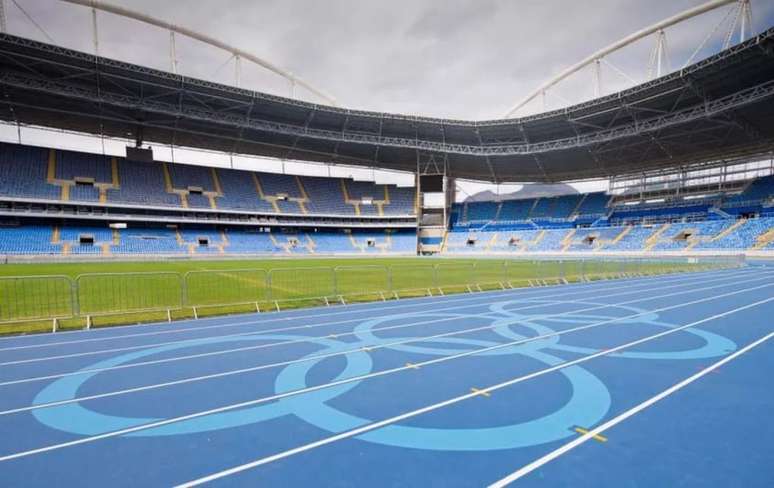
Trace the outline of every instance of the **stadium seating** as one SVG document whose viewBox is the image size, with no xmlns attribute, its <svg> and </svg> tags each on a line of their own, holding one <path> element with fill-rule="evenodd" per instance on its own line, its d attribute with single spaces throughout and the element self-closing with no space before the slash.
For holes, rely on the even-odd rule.
<svg viewBox="0 0 774 488">
<path fill-rule="evenodd" d="M 610 198 L 605 192 L 595 192 L 584 195 L 585 196 L 579 205 L 576 214 L 581 217 L 599 217 L 605 215 L 607 212 L 607 204 Z"/>
<path fill-rule="evenodd" d="M 56 151 L 55 178 L 59 180 L 68 180 L 73 181 L 77 178 L 93 178 L 95 183 L 101 183 L 110 184 L 112 181 L 112 171 L 110 158 L 105 156 L 99 155 L 80 153 L 69 151 Z"/>
<path fill-rule="evenodd" d="M 528 230 L 491 230 L 469 229 L 463 226 L 452 228 L 447 237 L 445 251 L 449 253 L 524 252 L 539 252 L 654 251 L 729 250 L 766 250 L 774 248 L 774 216 L 747 220 L 723 219 L 659 224 L 645 223 L 629 225 L 577 228 L 543 228 Z"/>
<path fill-rule="evenodd" d="M 452 205 L 447 236 L 434 236 L 446 253 L 613 252 L 666 252 L 760 250 L 774 250 L 774 175 L 751 180 L 740 193 L 730 195 L 714 194 L 696 199 L 680 198 L 652 203 L 614 204 L 605 192 L 510 200 L 466 202 Z M 337 178 L 298 176 L 166 163 L 146 163 L 99 155 L 0 143 L 0 200 L 45 203 L 68 201 L 123 206 L 228 210 L 263 214 L 270 219 L 273 215 L 343 217 L 413 215 L 416 203 L 414 188 Z M 352 253 L 414 253 L 417 246 L 416 230 L 392 231 L 383 229 L 315 230 L 285 228 L 267 233 L 265 228 L 140 224 L 115 231 L 98 222 L 81 223 L 66 220 L 53 223 L 21 220 L 0 224 L 0 254 L 109 255 L 140 254 L 183 255 L 265 254 L 286 255 Z M 243 215 L 245 222 L 256 217 Z"/>
<path fill-rule="evenodd" d="M 47 183 L 48 161 L 49 151 L 44 149 L 3 143 L 0 147 L 0 196 L 7 197 L 32 198 L 47 199 L 51 200 L 60 198 L 61 192 L 60 188 L 51 184 Z"/>
<path fill-rule="evenodd" d="M 502 207 L 500 212 L 499 221 L 502 222 L 517 222 L 525 220 L 529 217 L 530 212 L 535 204 L 534 199 L 525 199 L 523 200 L 507 200 L 502 202 Z"/>
<path fill-rule="evenodd" d="M 0 255 L 70 255 L 83 254 L 106 255 L 181 255 L 265 254 L 292 255 L 302 254 L 371 253 L 413 253 L 416 249 L 416 231 L 380 230 L 344 232 L 335 230 L 314 232 L 262 232 L 250 227 L 218 228 L 203 226 L 189 228 L 134 226 L 124 229 L 111 229 L 106 225 L 84 224 L 25 224 L 21 225 L 0 225 Z"/>
<path fill-rule="evenodd" d="M 0 226 L 0 254 L 30 254 L 34 255 L 61 254 L 63 247 L 59 244 L 55 244 L 54 234 L 52 226 L 36 225 L 27 225 L 23 226 Z"/>
<path fill-rule="evenodd" d="M 755 179 L 750 183 L 744 191 L 737 195 L 728 197 L 724 199 L 723 204 L 724 209 L 746 205 L 759 205 L 771 200 L 774 196 L 774 175 Z"/>
<path fill-rule="evenodd" d="M 739 194 L 727 197 L 715 194 L 700 198 L 681 198 L 670 201 L 609 206 L 611 197 L 603 192 L 575 195 L 507 200 L 500 202 L 466 202 L 452 206 L 449 232 L 445 242 L 445 251 L 451 253 L 504 252 L 594 252 L 598 251 L 647 252 L 706 250 L 768 250 L 774 248 L 774 175 L 755 179 Z"/>
<path fill-rule="evenodd" d="M 177 189 L 184 190 L 190 187 L 197 187 L 206 192 L 214 192 L 216 191 L 211 168 L 181 164 L 165 164 L 170 177 L 170 182 L 173 189 Z"/>
<path fill-rule="evenodd" d="M 166 187 L 163 166 L 157 163 L 133 162 L 121 161 L 118 166 L 119 180 L 119 188 L 107 190 L 107 202 L 112 203 L 117 203 L 148 206 L 171 206 L 178 207 L 182 206 L 181 199 L 179 195 L 168 192 Z"/>
<path fill-rule="evenodd" d="M 272 205 L 268 200 L 260 199 L 257 188 L 250 172 L 237 170 L 225 169 L 218 169 L 217 174 L 222 189 L 222 193 L 217 199 L 218 208 L 224 209 L 270 213 L 274 212 Z"/>
<path fill-rule="evenodd" d="M 271 214 L 308 214 L 354 216 L 414 215 L 414 189 L 336 178 L 306 177 L 167 163 L 148 163 L 77 152 L 45 149 L 12 144 L 0 144 L 0 197 L 25 198 L 126 205 L 244 211 Z M 372 204 L 363 203 L 364 197 L 371 197 Z"/>
</svg>

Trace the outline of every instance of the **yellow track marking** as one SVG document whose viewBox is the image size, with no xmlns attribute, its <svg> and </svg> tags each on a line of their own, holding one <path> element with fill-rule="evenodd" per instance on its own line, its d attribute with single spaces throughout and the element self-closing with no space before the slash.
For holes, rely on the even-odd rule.
<svg viewBox="0 0 774 488">
<path fill-rule="evenodd" d="M 607 437 L 597 434 L 592 436 L 593 439 L 599 442 L 603 443 L 608 441 Z M 584 428 L 580 427 L 575 427 L 573 430 L 579 433 L 584 435 L 589 433 L 590 431 Z"/>
<path fill-rule="evenodd" d="M 491 395 L 489 392 L 481 390 L 477 388 L 470 388 L 471 392 L 487 397 L 490 397 Z"/>
</svg>

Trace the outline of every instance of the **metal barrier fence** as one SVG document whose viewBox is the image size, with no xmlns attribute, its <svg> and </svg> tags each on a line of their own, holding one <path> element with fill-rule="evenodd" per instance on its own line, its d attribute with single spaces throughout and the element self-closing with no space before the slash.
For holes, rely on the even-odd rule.
<svg viewBox="0 0 774 488">
<path fill-rule="evenodd" d="M 73 280 L 66 276 L 32 276 L 28 277 L 8 277 L 0 278 L 0 322 L 40 320 L 48 320 L 59 318 L 71 317 L 77 313 L 77 299 Z"/>
<path fill-rule="evenodd" d="M 267 271 L 260 269 L 240 269 L 236 270 L 210 271 L 191 271 L 183 275 L 183 287 L 185 292 L 182 304 L 194 307 L 216 306 L 226 304 L 234 305 L 253 304 L 257 307 L 259 303 L 269 300 L 270 289 Z"/>
<path fill-rule="evenodd" d="M 0 324 L 42 321 L 52 321 L 55 331 L 59 320 L 79 318 L 85 319 L 87 328 L 94 316 L 165 312 L 168 320 L 172 320 L 172 312 L 188 310 L 197 318 L 202 309 L 223 307 L 245 312 L 244 307 L 251 307 L 258 311 L 317 303 L 326 305 L 351 301 L 396 299 L 407 296 L 430 295 L 566 283 L 625 277 L 736 267 L 744 264 L 743 256 L 725 256 L 712 258 L 675 258 L 480 260 L 473 262 L 428 263 L 417 260 L 416 264 L 377 265 L 225 270 L 147 273 L 89 273 L 72 278 L 64 276 L 0 277 Z"/>
</svg>

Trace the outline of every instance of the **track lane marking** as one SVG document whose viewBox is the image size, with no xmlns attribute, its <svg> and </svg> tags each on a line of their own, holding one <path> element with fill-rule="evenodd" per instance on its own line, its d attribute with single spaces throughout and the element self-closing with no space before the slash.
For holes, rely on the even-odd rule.
<svg viewBox="0 0 774 488">
<path fill-rule="evenodd" d="M 382 376 L 409 369 L 405 366 L 366 375 L 335 381 L 321 385 L 224 406 L 209 410 L 135 426 L 75 440 L 11 454 L 0 457 L 0 462 L 6 461 L 93 442 L 196 418 L 255 405 L 288 397 L 319 390 L 368 378 Z M 480 389 L 480 391 L 490 393 L 499 389 L 547 374 L 552 372 L 655 339 L 679 332 L 685 329 L 748 309 L 774 300 L 773 297 L 724 312 L 678 327 L 570 361 L 503 382 L 499 384 Z M 373 423 L 318 441 L 247 464 L 247 468 L 239 467 L 228 470 L 236 472 L 270 462 L 342 439 L 355 436 L 365 432 L 453 404 L 480 395 L 480 392 L 467 394 L 457 397 L 388 419 Z M 537 338 L 502 344 L 460 354 L 455 357 L 465 357 L 483 352 L 512 346 L 538 339 Z M 417 364 L 425 365 L 445 362 L 456 356 L 446 356 Z M 740 290 L 729 294 L 737 294 L 774 285 L 761 285 L 750 289 Z M 544 334 L 542 338 L 563 335 L 559 333 Z M 574 330 L 583 330 L 591 327 L 584 326 Z M 213 479 L 223 477 L 217 473 Z"/>
<path fill-rule="evenodd" d="M 261 335 L 331 326 L 355 322 L 362 322 L 365 318 L 355 318 L 346 320 L 277 328 L 231 334 L 218 335 L 137 345 L 91 351 L 87 351 L 51 356 L 19 359 L 0 363 L 0 366 L 7 366 L 81 357 L 143 349 L 167 345 L 190 343 L 194 345 L 204 343 L 209 340 L 214 340 L 231 337 L 252 337 Z M 563 298 L 580 294 L 597 293 L 601 291 L 621 289 L 619 285 L 615 287 L 591 290 L 577 291 L 573 293 L 564 293 L 560 295 L 555 294 L 524 299 L 523 302 L 535 302 L 541 299 L 552 299 L 558 297 Z M 428 313 L 437 313 L 482 306 L 492 303 L 488 302 L 464 305 L 435 310 Z M 693 278 L 688 281 L 671 280 L 666 283 L 676 283 L 680 286 L 693 283 Z M 697 280 L 703 283 L 722 281 L 730 277 L 724 276 L 709 280 Z M 577 303 L 569 300 L 562 300 L 562 303 Z M 540 305 L 536 304 L 526 308 L 534 308 Z M 627 291 L 632 291 L 632 287 L 628 287 Z M 331 334 L 330 338 L 335 338 L 335 334 Z M 524 309 L 516 307 L 516 311 Z"/>
<path fill-rule="evenodd" d="M 482 390 L 478 388 L 473 387 L 469 390 L 473 393 L 486 397 L 490 397 L 491 395 L 489 392 L 485 391 Z"/>
<path fill-rule="evenodd" d="M 286 458 L 345 439 L 354 437 L 398 422 L 440 409 L 478 396 L 482 392 L 491 392 L 575 365 L 671 334 L 766 303 L 773 301 L 772 297 L 705 318 L 688 324 L 595 353 L 575 360 L 569 361 L 526 375 L 484 388 L 475 393 L 472 392 L 379 421 L 375 422 L 284 451 L 177 485 L 177 488 L 191 488 Z M 589 432 L 597 435 L 602 431 L 605 424 Z M 590 435 L 585 435 L 577 440 L 590 438 Z"/>
<path fill-rule="evenodd" d="M 356 379 L 362 380 L 383 375 L 384 372 L 399 372 L 410 368 L 418 370 L 421 366 L 434 364 L 503 348 L 520 345 L 548 338 L 593 328 L 623 320 L 627 320 L 641 316 L 673 309 L 735 295 L 768 286 L 768 284 L 750 289 L 737 290 L 733 292 L 675 305 L 668 307 L 640 312 L 629 316 L 617 317 L 555 332 L 496 345 L 418 363 L 408 363 L 403 367 L 391 369 L 347 379 L 347 383 Z M 41 404 L 15 408 L 10 410 L 0 411 L 0 416 L 43 408 L 48 408 L 73 403 L 161 388 L 267 369 L 274 367 L 284 366 L 358 352 L 362 348 L 358 348 L 332 353 L 315 355 L 307 357 L 217 373 L 127 389 Z M 421 342 L 431 339 L 462 335 L 483 330 L 491 330 L 501 325 L 489 325 L 471 329 L 467 329 L 429 336 L 412 338 L 405 340 L 373 345 L 368 350 L 388 348 L 392 346 L 416 342 Z M 307 393 L 309 389 L 295 390 L 296 394 Z"/>
<path fill-rule="evenodd" d="M 306 343 L 311 339 L 322 339 L 326 337 L 314 336 L 253 346 L 249 346 L 173 357 L 156 360 L 151 360 L 102 368 L 82 369 L 74 371 L 11 380 L 0 382 L 0 387 L 77 375 L 108 371 L 128 369 L 136 367 L 148 366 L 192 359 L 222 355 L 294 344 Z M 677 295 L 695 293 L 709 289 L 719 288 L 727 285 L 727 282 L 710 287 L 695 288 L 681 292 L 675 292 L 663 295 L 659 295 L 628 301 L 601 305 L 549 315 L 544 315 L 543 318 L 550 318 L 596 310 L 663 298 Z M 392 330 L 412 327 L 451 320 L 458 320 L 466 317 L 454 317 L 394 325 L 372 329 L 374 331 Z M 512 311 L 520 311 L 533 308 L 546 307 L 545 302 L 533 305 L 516 308 Z M 691 285 L 693 283 L 680 283 L 667 286 L 658 287 L 658 290 L 662 290 Z M 639 293 L 644 290 L 637 290 L 605 295 L 611 297 Z M 341 333 L 339 336 L 355 336 L 356 332 Z M 717 279 L 713 280 L 704 280 L 705 283 L 716 281 L 724 281 L 724 279 Z M 759 281 L 769 277 L 765 276 L 748 282 Z M 474 316 L 486 316 L 490 314 L 478 314 Z"/>
<path fill-rule="evenodd" d="M 548 463 L 602 433 L 673 394 L 724 365 L 766 342 L 774 337 L 773 331 L 729 355 L 656 395 L 646 400 L 586 433 L 582 436 L 530 463 L 509 475 L 489 485 L 492 488 L 500 488 L 508 485 Z"/>
<path fill-rule="evenodd" d="M 572 429 L 573 431 L 583 435 L 589 434 L 590 430 L 580 427 L 577 426 Z M 597 434 L 595 434 L 590 437 L 599 442 L 600 442 L 604 443 L 608 441 L 608 438 L 604 436 Z"/>
</svg>

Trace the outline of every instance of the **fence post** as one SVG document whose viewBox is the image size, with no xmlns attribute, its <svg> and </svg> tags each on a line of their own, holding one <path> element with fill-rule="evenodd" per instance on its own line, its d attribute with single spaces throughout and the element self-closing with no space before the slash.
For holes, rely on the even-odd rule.
<svg viewBox="0 0 774 488">
<path fill-rule="evenodd" d="M 267 297 L 268 301 L 274 300 L 273 299 L 273 292 L 272 275 L 274 271 L 274 269 L 269 269 L 269 270 L 266 275 L 265 281 L 267 292 Z"/>
<path fill-rule="evenodd" d="M 333 289 L 334 295 L 339 295 L 338 289 L 337 268 L 333 267 L 335 268 L 329 268 L 332 272 Z"/>
<path fill-rule="evenodd" d="M 181 276 L 181 291 L 182 299 L 181 308 L 187 305 L 190 301 L 188 289 L 190 270 Z M 194 311 L 195 315 L 197 313 Z"/>
<path fill-rule="evenodd" d="M 71 308 L 73 317 L 78 317 L 80 314 L 80 306 L 78 294 L 78 284 L 76 280 L 69 278 L 71 291 Z"/>
</svg>

